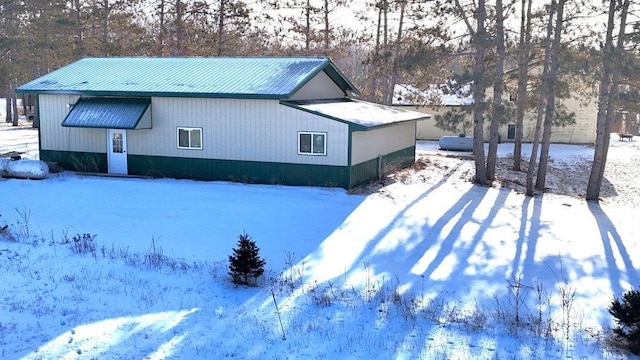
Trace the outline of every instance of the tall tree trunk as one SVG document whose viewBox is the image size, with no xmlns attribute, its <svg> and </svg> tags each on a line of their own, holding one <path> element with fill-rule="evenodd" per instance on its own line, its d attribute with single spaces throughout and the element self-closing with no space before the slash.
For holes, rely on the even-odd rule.
<svg viewBox="0 0 640 360">
<path fill-rule="evenodd" d="M 495 172 L 497 160 L 497 151 L 499 139 L 499 126 L 503 119 L 504 115 L 503 95 L 504 85 L 504 72 L 505 50 L 504 21 L 504 15 L 503 11 L 502 0 L 496 0 L 496 36 L 495 40 L 496 46 L 496 58 L 493 91 L 493 103 L 489 131 L 490 135 L 486 169 L 486 176 L 488 181 L 493 181 L 495 177 Z"/>
<path fill-rule="evenodd" d="M 225 0 L 218 0 L 220 1 L 219 8 L 219 14 L 218 31 L 217 38 L 218 46 L 217 53 L 220 57 L 223 53 L 223 37 L 225 21 Z"/>
<path fill-rule="evenodd" d="M 12 101 L 11 92 L 12 94 L 12 90 L 9 86 L 9 89 L 7 90 L 7 94 L 5 97 L 5 122 L 8 123 L 12 123 L 13 115 L 12 117 L 13 112 L 12 109 L 13 109 L 11 101 Z"/>
<path fill-rule="evenodd" d="M 384 81 L 382 88 L 382 102 L 385 102 L 389 95 L 389 64 L 389 55 L 388 57 L 389 50 L 388 35 L 389 31 L 388 22 L 389 0 L 383 0 L 383 43 L 382 47 L 383 51 L 382 62 L 382 68 L 381 70 L 384 75 L 383 77 Z"/>
<path fill-rule="evenodd" d="M 181 0 L 176 0 L 175 4 L 176 18 L 175 16 L 176 40 L 176 55 L 180 56 L 184 55 L 183 42 L 183 5 Z"/>
<path fill-rule="evenodd" d="M 103 0 L 102 28 L 102 46 L 104 55 L 107 56 L 109 55 L 108 46 L 108 37 L 109 17 L 110 9 L 109 0 Z"/>
<path fill-rule="evenodd" d="M 473 97 L 474 103 L 474 112 L 473 116 L 474 128 L 473 150 L 475 162 L 476 174 L 475 182 L 480 184 L 487 185 L 487 177 L 485 164 L 484 143 L 484 123 L 485 99 L 484 95 L 485 89 L 485 64 L 486 42 L 487 35 L 485 26 L 486 14 L 485 0 L 478 0 L 476 18 L 477 23 L 474 41 L 475 55 L 473 71 L 474 73 Z"/>
<path fill-rule="evenodd" d="M 557 80 L 559 68 L 559 55 L 561 37 L 563 25 L 563 21 L 564 7 L 566 0 L 559 0 L 556 15 L 556 20 L 554 32 L 554 39 L 551 48 L 550 63 L 548 78 L 548 84 L 546 88 L 546 95 L 547 97 L 545 109 L 544 125 L 543 130 L 539 164 L 536 182 L 536 187 L 540 190 L 544 191 L 546 184 L 546 177 L 552 127 L 555 110 L 555 99 L 557 91 Z"/>
<path fill-rule="evenodd" d="M 73 0 L 74 18 L 76 27 L 81 25 L 81 4 L 80 0 Z M 75 30 L 80 30 L 80 28 L 76 28 Z"/>
<path fill-rule="evenodd" d="M 307 0 L 306 4 L 305 13 L 305 51 L 307 55 L 310 55 L 311 33 L 311 14 L 312 10 L 311 7 L 310 0 Z"/>
<path fill-rule="evenodd" d="M 74 12 L 75 32 L 76 30 L 75 36 L 79 38 L 76 40 L 82 41 L 82 9 L 82 5 L 80 0 L 74 0 L 73 2 Z"/>
<path fill-rule="evenodd" d="M 158 54 L 160 56 L 164 56 L 165 49 L 166 35 L 167 34 L 165 21 L 166 9 L 165 4 L 166 6 L 165 0 L 160 0 L 158 7 L 159 27 L 157 40 Z"/>
<path fill-rule="evenodd" d="M 324 49 L 323 47 L 324 56 L 328 56 L 329 52 L 330 39 L 329 35 L 330 33 L 329 12 L 329 0 L 325 0 L 324 3 Z"/>
<path fill-rule="evenodd" d="M 80 0 L 73 0 L 74 15 L 73 40 L 73 51 L 75 56 L 81 57 L 85 55 L 84 40 L 84 34 L 82 18 L 82 5 Z"/>
<path fill-rule="evenodd" d="M 526 195 L 530 197 L 534 195 L 534 179 L 539 143 L 541 135 L 546 96 L 545 94 L 547 90 L 549 73 L 551 48 L 551 37 L 553 33 L 553 21 L 555 16 L 556 6 L 556 1 L 552 0 L 550 7 L 549 19 L 547 23 L 547 31 L 545 41 L 545 52 L 543 64 L 543 71 L 541 79 L 540 92 L 538 100 L 536 125 L 532 144 L 532 148 L 527 170 L 526 183 Z"/>
<path fill-rule="evenodd" d="M 487 179 L 484 146 L 484 122 L 483 118 L 486 105 L 485 100 L 485 59 L 487 42 L 486 25 L 486 5 L 485 0 L 478 0 L 475 13 L 476 27 L 474 29 L 459 0 L 454 0 L 455 10 L 463 21 L 472 39 L 472 44 L 475 52 L 473 70 L 473 79 L 472 96 L 474 104 L 473 117 L 473 150 L 476 176 L 475 177 L 475 182 L 483 185 L 487 185 Z"/>
<path fill-rule="evenodd" d="M 377 94 L 378 79 L 380 72 L 379 68 L 380 66 L 380 54 L 382 23 L 383 2 L 381 1 L 377 3 L 378 9 L 378 17 L 376 29 L 376 38 L 375 42 L 374 51 L 370 65 L 372 74 L 369 78 L 370 82 L 369 83 L 370 89 L 369 91 L 370 101 L 376 102 Z"/>
<path fill-rule="evenodd" d="M 524 114 L 526 109 L 527 101 L 528 70 L 529 66 L 528 62 L 530 53 L 531 33 L 531 16 L 532 0 L 522 0 L 521 15 L 520 37 L 518 49 L 519 53 L 518 64 L 518 82 L 516 96 L 516 114 L 515 125 L 516 129 L 514 143 L 514 157 L 513 168 L 516 172 L 521 170 L 523 132 Z"/>
<path fill-rule="evenodd" d="M 604 175 L 610 139 L 611 128 L 614 112 L 614 99 L 617 94 L 620 71 L 615 65 L 620 65 L 621 56 L 624 52 L 625 30 L 629 5 L 629 0 L 624 1 L 620 18 L 619 32 L 616 47 L 613 46 L 613 28 L 615 24 L 615 0 L 610 0 L 609 9 L 606 38 L 602 56 L 603 66 L 603 71 L 599 91 L 599 95 L 596 132 L 596 142 L 594 152 L 594 156 L 587 189 L 586 200 L 598 200 L 600 195 L 601 186 Z"/>
<path fill-rule="evenodd" d="M 403 31 L 403 25 L 406 5 L 406 1 L 402 0 L 400 2 L 400 11 L 399 20 L 398 31 L 395 43 L 395 46 L 392 63 L 391 75 L 388 86 L 387 96 L 384 102 L 389 105 L 393 103 L 393 98 L 395 85 L 397 81 L 398 75 L 398 69 L 397 62 L 399 54 L 401 50 Z"/>
<path fill-rule="evenodd" d="M 388 17 L 389 1 L 387 0 L 383 0 L 383 20 L 384 24 L 383 29 L 383 46 L 386 52 L 387 49 L 388 43 Z"/>
<path fill-rule="evenodd" d="M 14 90 L 15 86 L 15 82 L 14 84 L 12 84 L 11 98 L 12 110 L 12 126 L 18 126 L 19 124 L 19 118 L 17 102 L 17 96 Z"/>
</svg>

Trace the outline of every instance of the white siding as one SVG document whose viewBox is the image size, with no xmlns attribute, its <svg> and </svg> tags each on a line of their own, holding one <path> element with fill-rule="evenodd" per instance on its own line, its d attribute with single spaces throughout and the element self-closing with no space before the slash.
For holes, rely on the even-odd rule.
<svg viewBox="0 0 640 360">
<path fill-rule="evenodd" d="M 348 146 L 348 125 L 282 105 L 276 100 L 218 99 L 203 98 L 152 98 L 151 110 L 153 129 L 128 131 L 128 149 L 130 155 L 149 155 L 175 157 L 207 158 L 230 160 L 316 164 L 344 166 L 348 164 L 347 152 Z M 327 132 L 327 156 L 297 155 L 298 131 Z M 203 150 L 178 149 L 176 136 L 178 126 L 202 128 Z"/>
<path fill-rule="evenodd" d="M 136 129 L 148 129 L 152 128 L 152 127 L 152 126 L 151 105 L 145 112 L 142 117 L 138 123 L 136 127 Z"/>
<path fill-rule="evenodd" d="M 462 111 L 462 107 L 436 106 L 409 106 L 411 107 L 403 106 L 404 108 L 425 113 L 431 115 L 431 118 L 424 120 L 417 121 L 416 138 L 419 140 L 438 140 L 443 136 L 458 136 L 459 132 L 446 131 L 437 127 L 435 119 L 436 115 L 442 115 L 451 110 L 454 109 Z M 469 128 L 466 132 L 469 137 L 472 133 L 472 115 L 469 113 L 466 117 L 469 122 Z"/>
<path fill-rule="evenodd" d="M 564 127 L 552 127 L 551 142 L 558 143 L 594 143 L 596 135 L 597 105 L 595 100 L 586 101 L 583 99 L 577 99 L 572 98 L 559 100 L 567 107 L 567 110 L 575 113 L 576 124 Z M 535 125 L 530 120 L 530 125 L 535 131 Z M 532 139 L 533 135 L 528 138 Z"/>
<path fill-rule="evenodd" d="M 41 150 L 47 150 L 70 151 L 85 152 L 106 153 L 106 129 L 95 129 L 64 127 L 60 125 L 71 109 L 70 105 L 74 104 L 79 97 L 72 95 L 39 95 L 40 135 L 41 133 Z"/>
<path fill-rule="evenodd" d="M 575 99 L 560 99 L 559 102 L 564 104 L 570 112 L 574 112 L 576 123 L 565 127 L 552 127 L 551 143 L 572 143 L 589 144 L 595 142 L 595 132 L 597 109 L 595 101 L 587 101 Z M 432 115 L 432 119 L 422 120 L 417 123 L 417 139 L 422 140 L 437 140 L 443 136 L 457 136 L 459 133 L 446 131 L 436 127 L 435 115 L 443 114 L 449 111 L 450 107 L 438 106 L 412 106 L 411 110 L 418 111 Z M 528 142 L 533 141 L 536 122 L 536 115 L 534 111 L 527 111 L 523 123 L 523 141 Z M 508 139 L 508 124 L 501 124 L 499 130 L 502 141 L 513 141 Z M 472 135 L 472 113 L 467 113 L 466 117 L 470 125 L 466 133 L 467 137 Z M 489 141 L 488 122 L 484 133 L 485 141 Z"/>
<path fill-rule="evenodd" d="M 378 155 L 384 155 L 416 145 L 415 144 L 415 136 L 416 122 L 406 122 L 371 130 L 354 132 L 352 136 L 352 164 L 355 165 L 378 157 Z"/>
<path fill-rule="evenodd" d="M 575 113 L 576 124 L 562 127 L 552 127 L 551 143 L 582 143 L 591 144 L 595 142 L 596 130 L 596 118 L 597 108 L 596 99 L 582 96 L 578 93 L 572 93 L 569 98 L 556 98 L 556 104 L 563 104 L 567 109 L 567 111 Z M 523 141 L 528 142 L 533 141 L 535 130 L 537 115 L 535 110 L 528 110 L 523 121 Z M 517 85 L 514 78 L 509 78 L 506 85 L 511 88 L 512 94 L 515 94 Z M 500 134 L 503 140 L 507 140 L 507 125 L 501 125 L 500 130 Z M 530 69 L 530 74 L 540 75 L 542 71 L 542 66 L 535 66 Z M 493 95 L 493 88 L 487 88 L 486 95 L 489 100 Z M 508 101 L 509 97 L 509 92 L 504 94 L 504 101 Z M 488 132 L 485 136 L 485 140 L 488 140 Z"/>
<path fill-rule="evenodd" d="M 330 99 L 344 98 L 345 95 L 342 89 L 324 72 L 320 72 L 306 84 L 294 94 L 290 98 L 290 100 L 307 100 Z"/>
</svg>

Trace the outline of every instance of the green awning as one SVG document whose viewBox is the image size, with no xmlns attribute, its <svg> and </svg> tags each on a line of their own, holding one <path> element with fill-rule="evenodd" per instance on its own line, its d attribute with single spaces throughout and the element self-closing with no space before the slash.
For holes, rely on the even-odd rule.
<svg viewBox="0 0 640 360">
<path fill-rule="evenodd" d="M 71 110 L 62 123 L 62 126 L 69 127 L 101 128 L 122 129 L 133 129 L 137 128 L 139 124 L 150 104 L 150 98 L 108 98 L 88 97 L 86 98 L 81 98 L 72 106 Z M 143 128 L 150 128 L 150 124 Z"/>
</svg>

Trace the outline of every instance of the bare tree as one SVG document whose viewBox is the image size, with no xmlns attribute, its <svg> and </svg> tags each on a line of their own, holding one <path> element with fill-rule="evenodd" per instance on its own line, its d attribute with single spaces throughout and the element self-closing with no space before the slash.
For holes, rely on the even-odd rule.
<svg viewBox="0 0 640 360">
<path fill-rule="evenodd" d="M 388 11 L 389 4 L 387 0 L 381 0 L 374 3 L 377 10 L 377 18 L 375 36 L 375 41 L 372 53 L 368 58 L 367 62 L 371 70 L 371 75 L 369 78 L 369 101 L 375 102 L 378 98 L 377 94 L 378 92 L 378 80 L 383 72 L 383 60 L 386 44 L 383 44 L 381 39 L 383 31 L 386 33 L 386 29 L 383 29 L 383 26 L 386 26 L 386 20 L 383 24 L 383 18 L 386 19 L 386 14 Z"/>
<path fill-rule="evenodd" d="M 286 2 L 285 6 L 289 9 L 299 10 L 302 19 L 296 15 L 287 15 L 282 17 L 280 21 L 288 24 L 288 28 L 284 30 L 290 35 L 294 34 L 302 37 L 304 52 L 305 55 L 311 55 L 312 51 L 312 45 L 316 36 L 316 30 L 314 29 L 314 25 L 317 21 L 314 17 L 322 10 L 312 4 L 310 0 L 293 0 Z M 275 2 L 274 6 L 279 6 L 279 4 Z"/>
<path fill-rule="evenodd" d="M 109 55 L 108 47 L 109 25 L 109 18 L 110 12 L 111 6 L 110 8 L 109 0 L 103 0 L 102 13 L 102 46 L 104 55 L 107 56 Z"/>
<path fill-rule="evenodd" d="M 226 17 L 224 16 L 225 12 L 225 0 L 219 0 L 218 24 L 218 28 L 217 39 L 218 37 L 217 46 L 217 55 L 220 56 L 223 54 L 223 37 L 225 26 L 225 21 Z"/>
<path fill-rule="evenodd" d="M 159 48 L 159 52 L 160 56 L 164 56 L 164 51 L 166 44 L 166 38 L 167 34 L 166 23 L 165 16 L 166 18 L 166 0 L 160 0 L 158 6 L 159 27 L 157 39 L 157 45 Z"/>
<path fill-rule="evenodd" d="M 328 56 L 329 52 L 330 40 L 330 31 L 331 31 L 329 14 L 331 12 L 329 0 L 324 0 L 323 16 L 324 24 L 323 34 L 324 36 L 323 46 L 324 56 Z"/>
<path fill-rule="evenodd" d="M 175 55 L 180 56 L 185 55 L 185 51 L 183 45 L 184 25 L 183 27 L 184 4 L 182 0 L 175 0 L 175 18 L 174 22 L 175 30 Z"/>
<path fill-rule="evenodd" d="M 0 2 L 0 54 L 2 54 L 0 58 L 0 80 L 2 83 L 2 90 L 3 94 L 6 99 L 6 115 L 5 122 L 17 125 L 17 115 L 15 111 L 15 95 L 14 91 L 15 75 L 18 70 L 16 60 L 18 53 L 19 42 L 18 38 L 20 30 L 18 20 L 24 11 L 24 7 L 18 2 L 4 0 Z"/>
<path fill-rule="evenodd" d="M 400 13 L 399 18 L 397 35 L 395 41 L 393 57 L 392 62 L 391 71 L 387 85 L 386 97 L 384 103 L 387 104 L 392 104 L 395 86 L 399 75 L 398 63 L 400 55 L 403 37 L 403 25 L 405 13 L 405 9 L 407 4 L 406 0 L 399 0 Z"/>
</svg>

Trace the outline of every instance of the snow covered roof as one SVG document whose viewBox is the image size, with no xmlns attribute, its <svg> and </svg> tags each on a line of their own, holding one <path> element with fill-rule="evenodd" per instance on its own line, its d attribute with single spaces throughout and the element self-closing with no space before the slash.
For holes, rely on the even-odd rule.
<svg viewBox="0 0 640 360">
<path fill-rule="evenodd" d="M 433 105 L 458 106 L 473 105 L 473 100 L 471 93 L 471 87 L 469 83 L 459 87 L 450 84 L 430 84 L 428 90 L 422 90 L 408 84 L 396 84 L 394 88 L 393 105 Z"/>
<path fill-rule="evenodd" d="M 349 99 L 337 99 L 335 100 L 290 101 L 282 102 L 282 104 L 318 115 L 349 123 L 355 125 L 363 130 L 374 127 L 382 126 L 400 122 L 422 120 L 430 117 L 430 115 L 418 112 L 368 102 Z"/>
</svg>

